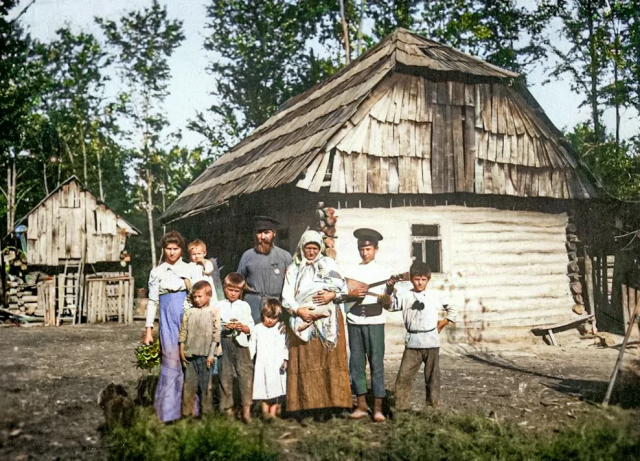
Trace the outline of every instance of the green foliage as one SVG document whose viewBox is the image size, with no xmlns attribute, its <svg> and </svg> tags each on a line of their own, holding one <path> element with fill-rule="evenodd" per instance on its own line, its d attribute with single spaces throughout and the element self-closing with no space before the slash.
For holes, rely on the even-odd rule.
<svg viewBox="0 0 640 461">
<path fill-rule="evenodd" d="M 634 154 L 633 145 L 629 143 L 618 143 L 610 136 L 603 141 L 599 140 L 591 127 L 586 124 L 576 125 L 572 132 L 565 134 L 575 152 L 577 152 L 581 161 L 595 177 L 608 195 L 623 200 L 636 200 L 640 195 L 640 157 Z"/>
<path fill-rule="evenodd" d="M 138 368 L 145 370 L 151 370 L 160 365 L 160 355 L 161 351 L 160 346 L 159 339 L 156 338 L 151 344 L 138 346 L 135 350 L 137 361 L 136 363 Z"/>
<path fill-rule="evenodd" d="M 162 424 L 151 414 L 151 410 L 140 409 L 137 422 L 132 429 L 116 428 L 108 437 L 110 448 L 109 459 L 120 461 L 134 460 L 139 461 L 149 460 L 178 461 L 200 460 L 205 461 L 264 460 L 274 460 L 278 458 L 267 440 L 262 438 L 262 433 L 243 427 L 240 423 L 230 422 L 221 418 L 210 418 L 206 417 L 202 420 L 182 421 L 169 425 Z"/>
<path fill-rule="evenodd" d="M 209 33 L 204 44 L 206 50 L 214 52 L 221 57 L 210 64 L 209 69 L 218 81 L 213 93 L 221 102 L 209 110 L 215 118 L 215 124 L 210 123 L 204 114 L 198 114 L 189 127 L 197 131 L 208 139 L 209 149 L 219 152 L 270 117 L 285 101 L 309 88 L 335 72 L 336 67 L 329 58 L 319 58 L 311 43 L 323 21 L 338 3 L 312 0 L 289 1 L 285 0 L 267 0 L 259 2 L 212 0 L 207 7 L 208 29 Z"/>
<path fill-rule="evenodd" d="M 640 453 L 640 427 L 636 423 L 637 414 L 614 409 L 598 411 L 588 419 L 579 420 L 553 431 L 537 431 L 521 428 L 512 422 L 489 419 L 480 414 L 466 413 L 460 414 L 429 410 L 418 413 L 403 413 L 381 425 L 339 418 L 324 422 L 305 420 L 302 428 L 292 421 L 276 421 L 271 424 L 256 422 L 246 426 L 218 418 L 206 418 L 199 420 L 181 421 L 171 425 L 161 425 L 149 409 L 140 411 L 136 425 L 131 429 L 118 429 L 109 435 L 110 459 L 138 459 L 237 459 L 306 459 L 340 461 L 347 459 L 390 460 L 549 460 L 570 459 L 578 461 L 622 461 L 639 459 Z M 278 443 L 286 429 L 290 437 L 301 436 L 296 443 Z"/>
<path fill-rule="evenodd" d="M 479 57 L 501 67 L 521 73 L 530 65 L 537 64 L 544 53 L 539 38 L 547 19 L 542 10 L 530 11 L 514 0 L 443 0 L 436 2 L 426 2 L 422 14 L 423 24 L 421 32 L 437 41 L 447 44 Z"/>
</svg>

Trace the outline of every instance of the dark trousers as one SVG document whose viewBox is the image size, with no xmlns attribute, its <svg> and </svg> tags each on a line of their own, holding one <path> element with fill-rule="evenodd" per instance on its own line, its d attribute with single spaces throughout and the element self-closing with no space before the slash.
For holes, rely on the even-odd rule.
<svg viewBox="0 0 640 461">
<path fill-rule="evenodd" d="M 239 346 L 231 336 L 226 336 L 221 339 L 222 349 L 222 357 L 220 361 L 219 375 L 220 377 L 220 410 L 224 411 L 233 407 L 233 382 L 234 372 L 237 376 L 239 385 L 242 406 L 250 406 L 252 402 L 254 365 L 251 359 L 249 348 Z"/>
<path fill-rule="evenodd" d="M 440 398 L 440 380 L 439 357 L 439 348 L 434 348 L 414 349 L 406 348 L 404 352 L 396 380 L 395 388 L 396 396 L 396 408 L 399 410 L 406 410 L 411 409 L 411 393 L 413 380 L 421 365 L 424 363 L 424 375 L 426 391 L 426 399 L 428 404 L 432 406 L 438 406 Z"/>
<path fill-rule="evenodd" d="M 350 354 L 349 369 L 353 392 L 357 395 L 367 394 L 366 367 L 367 360 L 369 362 L 371 377 L 371 386 L 373 395 L 376 399 L 386 397 L 384 377 L 384 364 L 385 342 L 384 324 L 368 325 L 364 325 L 348 324 Z"/>
<path fill-rule="evenodd" d="M 182 416 L 188 416 L 193 415 L 196 397 L 196 394 L 199 398 L 200 410 L 200 414 L 211 412 L 213 406 L 210 392 L 209 391 L 209 384 L 211 376 L 210 371 L 206 365 L 207 356 L 192 356 L 187 358 L 189 363 L 186 365 L 184 379 L 182 401 Z"/>
</svg>

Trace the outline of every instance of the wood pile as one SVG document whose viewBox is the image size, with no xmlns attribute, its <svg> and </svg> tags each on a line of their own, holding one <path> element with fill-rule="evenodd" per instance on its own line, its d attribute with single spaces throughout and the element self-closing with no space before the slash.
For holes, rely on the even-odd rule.
<svg viewBox="0 0 640 461">
<path fill-rule="evenodd" d="M 335 214 L 335 209 L 330 207 L 325 207 L 324 202 L 319 202 L 317 207 L 316 214 L 317 219 L 316 230 L 322 234 L 325 246 L 324 255 L 333 259 L 336 259 L 337 254 L 335 249 L 336 225 L 338 217 Z"/>
<path fill-rule="evenodd" d="M 27 315 L 44 316 L 44 309 L 39 307 L 37 289 L 37 285 L 24 283 L 17 280 L 7 281 L 8 295 L 8 309 L 14 313 L 20 315 Z"/>
<path fill-rule="evenodd" d="M 572 309 L 575 314 L 580 315 L 585 314 L 587 310 L 584 304 L 588 303 L 591 307 L 589 311 L 593 312 L 593 286 L 591 277 L 592 269 L 592 263 L 584 244 L 579 238 L 577 234 L 577 228 L 573 216 L 569 216 L 566 231 L 566 240 L 565 245 L 569 262 L 567 268 L 567 275 L 569 278 L 570 290 L 573 298 L 574 304 Z M 591 322 L 591 333 L 596 333 L 595 318 Z"/>
</svg>

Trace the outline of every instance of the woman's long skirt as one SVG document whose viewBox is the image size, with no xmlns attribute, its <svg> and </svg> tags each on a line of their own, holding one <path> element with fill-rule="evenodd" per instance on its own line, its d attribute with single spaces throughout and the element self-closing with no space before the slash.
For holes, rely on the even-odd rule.
<svg viewBox="0 0 640 461">
<path fill-rule="evenodd" d="M 289 360 L 287 374 L 287 392 L 286 399 L 287 411 L 294 411 L 327 408 L 352 408 L 352 401 L 347 360 L 347 350 L 345 328 L 341 310 L 339 313 L 339 328 L 337 345 L 330 351 L 317 337 L 306 343 L 293 334 L 289 334 Z"/>
<path fill-rule="evenodd" d="M 160 420 L 164 422 L 175 420 L 181 418 L 181 411 L 182 393 L 184 377 L 179 352 L 179 332 L 184 311 L 184 301 L 186 297 L 186 291 L 162 294 L 159 299 L 160 311 L 160 320 L 159 324 L 161 351 L 161 368 L 158 385 L 156 390 L 154 407 Z"/>
</svg>

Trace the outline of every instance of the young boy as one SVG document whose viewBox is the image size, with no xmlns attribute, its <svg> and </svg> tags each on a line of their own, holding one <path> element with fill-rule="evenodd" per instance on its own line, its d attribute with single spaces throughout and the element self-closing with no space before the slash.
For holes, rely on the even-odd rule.
<svg viewBox="0 0 640 461">
<path fill-rule="evenodd" d="M 193 285 L 191 294 L 193 307 L 185 312 L 182 321 L 179 334 L 179 345 L 180 357 L 185 369 L 185 375 L 183 387 L 182 417 L 194 415 L 195 396 L 199 395 L 200 409 L 199 414 L 206 413 L 212 409 L 211 395 L 208 391 L 210 376 L 210 368 L 214 365 L 216 348 L 220 341 L 221 326 L 219 308 L 209 306 L 212 295 L 212 287 L 207 281 L 198 281 Z"/>
<path fill-rule="evenodd" d="M 412 381 L 421 364 L 425 364 L 424 371 L 427 403 L 433 407 L 439 406 L 440 389 L 439 350 L 440 344 L 440 332 L 451 322 L 455 322 L 457 314 L 457 308 L 435 292 L 425 290 L 431 277 L 431 270 L 427 264 L 420 262 L 414 262 L 410 268 L 410 276 L 413 289 L 409 290 L 398 290 L 393 294 L 393 288 L 397 280 L 393 278 L 387 281 L 386 298 L 383 294 L 383 303 L 388 310 L 395 311 L 402 310 L 405 326 L 407 330 L 406 346 L 396 380 L 396 409 L 401 410 L 410 410 Z M 446 315 L 443 319 L 439 320 L 442 310 Z"/>
<path fill-rule="evenodd" d="M 249 338 L 255 325 L 249 304 L 241 299 L 246 282 L 240 273 L 232 272 L 224 278 L 224 288 L 225 300 L 219 301 L 216 305 L 220 310 L 222 329 L 221 339 L 222 349 L 222 359 L 219 365 L 220 387 L 220 409 L 229 416 L 233 415 L 233 378 L 234 370 L 238 377 L 242 408 L 241 418 L 247 424 L 250 420 L 250 410 L 252 402 L 253 380 L 254 367 L 249 348 Z"/>
<path fill-rule="evenodd" d="M 199 280 L 205 280 L 212 286 L 212 298 L 214 304 L 219 299 L 216 288 L 220 284 L 219 271 L 216 271 L 216 264 L 211 260 L 206 258 L 207 250 L 206 245 L 201 239 L 196 239 L 188 244 L 188 251 L 191 262 L 189 265 L 191 270 L 190 279 L 192 284 Z"/>
</svg>

